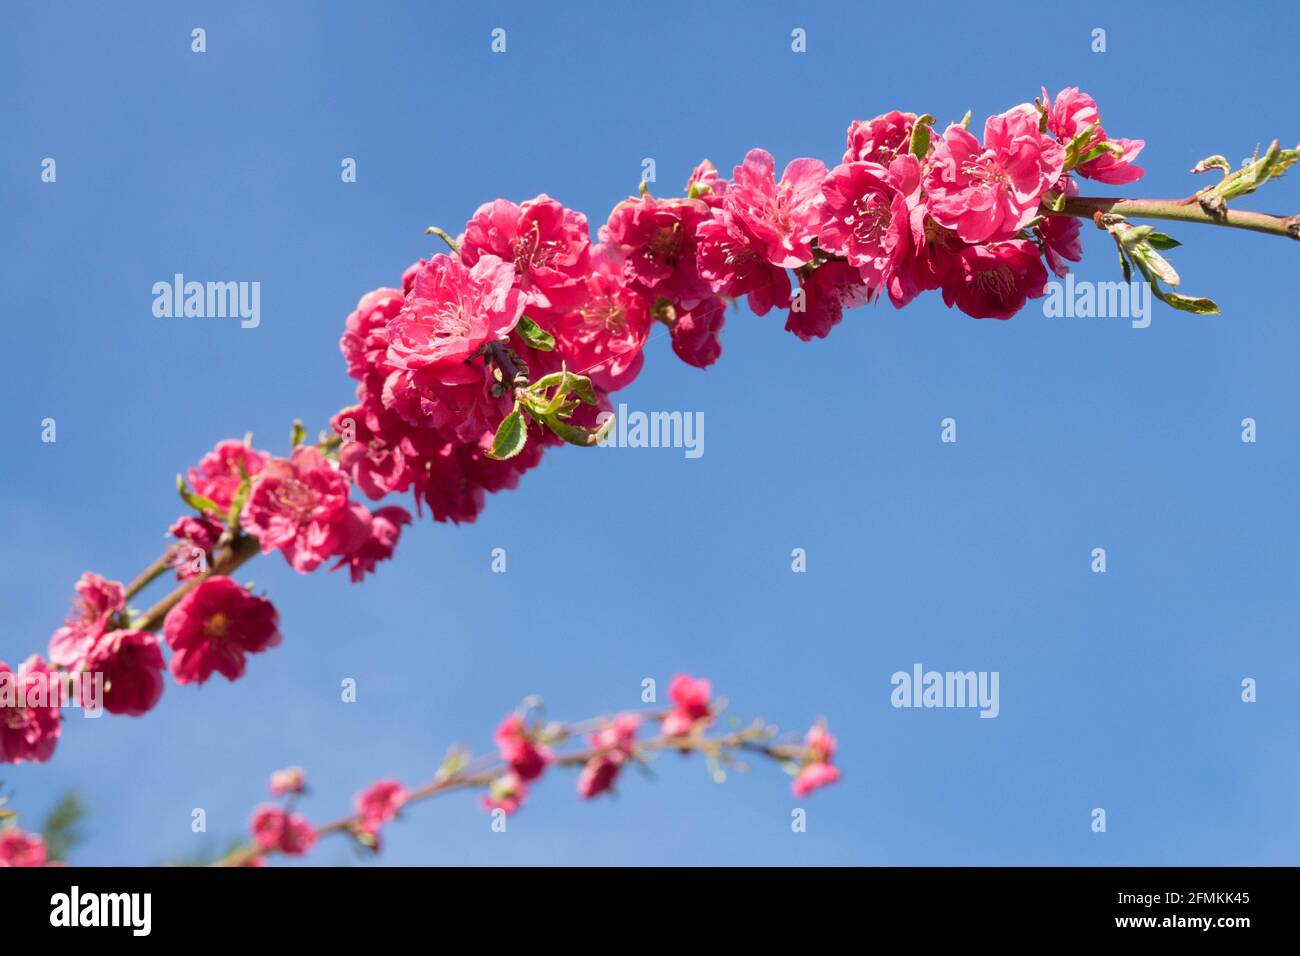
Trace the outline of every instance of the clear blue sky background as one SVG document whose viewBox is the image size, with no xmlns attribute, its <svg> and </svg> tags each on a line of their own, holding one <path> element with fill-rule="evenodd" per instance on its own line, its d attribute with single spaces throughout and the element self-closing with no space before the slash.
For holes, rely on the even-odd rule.
<svg viewBox="0 0 1300 956">
<path fill-rule="evenodd" d="M 808 833 L 791 834 L 789 779 L 767 764 L 715 786 L 698 761 L 660 759 L 653 782 L 630 775 L 617 798 L 581 805 L 570 773 L 546 781 L 503 836 L 467 795 L 421 806 L 390 833 L 383 863 L 1298 864 L 1298 475 L 1300 452 L 1296 246 L 1275 238 L 1174 226 L 1185 289 L 1220 302 L 1218 319 L 1159 310 L 1146 331 L 1110 319 L 971 321 L 929 294 L 900 313 L 885 305 L 854 311 L 826 342 L 799 343 L 775 316 L 729 315 L 722 362 L 704 373 L 680 364 L 658 336 L 641 378 L 620 397 L 634 408 L 704 411 L 707 452 L 561 450 L 467 528 L 420 522 L 404 536 L 398 560 L 360 587 L 338 574 L 298 577 L 277 556 L 246 569 L 279 605 L 286 640 L 236 683 L 169 689 L 149 718 L 70 719 L 53 763 L 3 768 L 0 779 L 30 825 L 69 787 L 82 791 L 93 811 L 76 863 L 150 863 L 199 851 L 189 812 L 205 807 L 213 843 L 241 834 L 273 768 L 302 763 L 316 786 L 308 815 L 332 819 L 376 776 L 424 781 L 452 741 L 483 750 L 498 719 L 526 694 L 541 693 L 559 718 L 636 706 L 643 676 L 708 675 L 736 711 L 800 731 L 824 714 L 841 741 L 842 785 L 807 799 Z M 563 15 L 530 4 L 6 3 L 1 14 L 0 272 L 6 301 L 0 415 L 0 657 L 12 664 L 46 645 L 82 569 L 127 579 L 155 556 L 179 507 L 172 477 L 220 439 L 252 430 L 260 446 L 283 452 L 294 416 L 316 430 L 352 396 L 336 341 L 355 299 L 438 247 L 420 233 L 433 222 L 455 231 L 483 200 L 549 193 L 600 222 L 654 157 L 662 191 L 671 193 L 703 156 L 728 171 L 750 147 L 837 162 L 848 122 L 893 108 L 982 117 L 1070 84 L 1095 94 L 1112 135 L 1146 138 L 1144 182 L 1091 192 L 1179 197 L 1202 185 L 1185 171 L 1206 154 L 1245 158 L 1257 143 L 1300 138 L 1300 99 L 1289 71 L 1300 21 L 1295 4 L 995 4 L 562 4 Z M 912 666 L 1001 672 L 1001 716 L 891 709 L 889 675 Z M 150 286 L 178 272 L 195 279 L 261 281 L 262 326 L 154 318 Z M 1116 279 L 1114 247 L 1089 228 L 1079 278 Z M 1300 177 L 1292 176 L 1242 205 L 1300 212 Z M 352 859 L 337 841 L 311 857 L 322 864 Z M 509 573 L 489 573 L 491 548 L 508 549 Z M 960 422 L 956 446 L 938 441 L 944 416 Z M 1108 549 L 1108 574 L 1089 573 L 1089 552 Z M 1091 808 L 1108 810 L 1109 833 L 1090 833 Z M 359 681 L 358 703 L 338 702 L 343 677 Z M 1244 416 L 1259 420 L 1258 444 L 1239 441 Z M 359 182 L 340 183 L 341 158 L 357 159 Z M 1245 676 L 1259 680 L 1258 704 L 1238 699 Z M 808 549 L 808 573 L 790 573 L 793 547 Z M 489 31 L 507 29 L 508 53 L 491 54 Z M 40 183 L 42 158 L 57 158 L 58 183 Z M 39 442 L 44 417 L 57 418 L 58 444 Z M 190 53 L 192 27 L 207 29 L 207 54 Z M 808 53 L 790 52 L 792 28 L 807 29 Z M 1108 52 L 1090 52 L 1092 28 L 1107 29 Z"/>
</svg>

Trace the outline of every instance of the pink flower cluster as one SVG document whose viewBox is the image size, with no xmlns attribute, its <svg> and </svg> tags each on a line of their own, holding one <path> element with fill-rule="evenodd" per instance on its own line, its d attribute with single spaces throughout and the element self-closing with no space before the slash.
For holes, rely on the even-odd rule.
<svg viewBox="0 0 1300 956">
<path fill-rule="evenodd" d="M 232 681 L 243 675 L 246 655 L 268 649 L 280 642 L 276 611 L 270 602 L 224 576 L 207 576 L 198 581 L 165 616 L 162 639 L 153 633 L 129 627 L 123 586 L 88 572 L 79 580 L 72 614 L 51 639 L 49 663 L 36 654 L 24 662 L 16 673 L 0 660 L 3 683 L 18 686 L 13 701 L 0 693 L 0 763 L 43 762 L 51 758 L 61 731 L 61 706 L 69 700 L 73 682 L 84 677 L 103 680 L 102 706 L 108 713 L 140 717 L 154 708 L 163 693 L 167 669 L 178 683 L 203 683 L 217 671 Z M 163 655 L 163 643 L 172 651 L 170 665 Z"/>
<path fill-rule="evenodd" d="M 15 827 L 0 830 L 0 868 L 13 867 L 42 867 L 53 865 L 48 861 L 46 845 L 42 837 L 38 835 L 25 833 Z"/>
<path fill-rule="evenodd" d="M 341 346 L 358 400 L 335 416 L 340 468 L 372 500 L 407 490 L 440 521 L 474 521 L 488 493 L 512 488 L 557 438 L 545 432 L 505 462 L 487 457 L 496 429 L 512 408 L 515 374 L 533 381 L 562 367 L 591 377 L 603 409 L 609 394 L 629 384 L 642 369 L 644 348 L 656 323 L 665 324 L 678 357 L 704 368 L 719 358 L 726 304 L 743 296 L 757 316 L 783 309 L 788 330 L 804 340 L 826 336 L 848 308 L 886 295 L 899 308 L 926 290 L 940 290 L 946 303 L 976 317 L 1007 318 L 1045 290 L 1048 268 L 1061 274 L 1081 256 L 1078 222 L 1070 217 L 1043 215 L 1043 200 L 1074 193 L 1073 173 L 1107 182 L 1130 181 L 1142 173 L 1132 162 L 1142 142 L 1108 139 L 1090 97 L 1068 88 L 1053 101 L 1019 106 L 987 120 L 980 140 L 959 124 L 938 134 L 927 117 L 896 111 L 850 125 L 843 161 L 832 169 L 815 159 L 795 159 L 778 175 L 772 155 L 752 149 L 727 181 L 707 160 L 693 171 L 683 197 L 643 193 L 618 203 L 592 239 L 586 218 L 544 194 L 520 203 L 496 199 L 475 211 L 449 254 L 434 255 L 407 268 L 400 288 L 382 288 L 364 295 L 346 323 Z M 549 350 L 532 346 L 523 326 L 540 328 L 555 343 Z M 1103 153 L 1067 169 L 1067 157 L 1086 157 L 1100 146 Z M 345 532 L 321 530 L 312 540 L 331 541 Z M 311 547 L 295 567 L 316 560 Z"/>
</svg>

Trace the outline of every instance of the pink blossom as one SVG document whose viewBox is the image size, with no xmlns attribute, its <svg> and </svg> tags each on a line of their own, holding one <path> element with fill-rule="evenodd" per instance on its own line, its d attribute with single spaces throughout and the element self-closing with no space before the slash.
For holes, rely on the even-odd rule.
<svg viewBox="0 0 1300 956">
<path fill-rule="evenodd" d="M 831 765 L 838 743 L 821 722 L 809 729 L 805 737 L 805 745 L 803 765 L 792 785 L 793 794 L 802 798 L 815 790 L 838 781 L 840 777 L 839 770 Z"/>
<path fill-rule="evenodd" d="M 347 318 L 340 342 L 340 348 L 345 358 L 348 376 L 366 384 L 377 374 L 381 382 L 384 374 L 382 366 L 389 344 L 388 324 L 402 309 L 406 293 L 390 288 L 380 288 L 367 293 L 360 299 L 356 308 Z M 417 262 L 408 271 L 413 279 L 421 263 Z"/>
<path fill-rule="evenodd" d="M 95 573 L 85 571 L 75 586 L 77 596 L 65 624 L 53 634 L 49 649 L 51 662 L 67 669 L 74 669 L 79 666 L 95 642 L 106 630 L 113 616 L 125 608 L 125 591 L 121 583 L 107 580 Z"/>
<path fill-rule="evenodd" d="M 787 166 L 779 183 L 775 180 L 773 156 L 764 150 L 752 149 L 735 169 L 732 180 L 725 194 L 723 206 L 755 240 L 769 263 L 779 267 L 795 267 L 809 262 L 812 257 L 812 242 L 819 230 L 822 202 L 821 185 L 827 174 L 825 164 L 815 159 L 795 159 Z"/>
<path fill-rule="evenodd" d="M 368 498 L 378 500 L 391 493 L 405 491 L 410 485 L 412 459 L 418 457 L 410 441 L 406 440 L 410 427 L 397 414 L 381 406 L 376 399 L 370 398 L 365 403 L 340 410 L 331 421 L 331 426 L 343 439 L 338 455 L 339 466 Z"/>
<path fill-rule="evenodd" d="M 1110 139 L 1100 124 L 1100 116 L 1094 99 L 1072 87 L 1061 90 L 1054 101 L 1049 99 L 1046 90 L 1042 90 L 1043 101 L 1048 112 L 1048 130 L 1066 146 L 1090 126 L 1097 125 L 1085 148 L 1080 151 L 1080 156 L 1102 143 L 1110 142 L 1121 149 L 1119 155 L 1109 151 L 1075 168 L 1080 175 L 1105 183 L 1115 185 L 1133 182 L 1144 175 L 1144 170 L 1132 162 L 1145 146 L 1144 140 Z"/>
<path fill-rule="evenodd" d="M 939 224 L 955 230 L 963 241 L 972 243 L 1013 238 L 1038 212 L 1040 198 L 1060 177 L 1064 160 L 1064 148 L 1039 134 L 1037 109 L 1030 105 L 1023 105 L 986 120 L 983 144 L 959 125 L 950 125 L 936 148 L 923 180 L 930 214 Z"/>
<path fill-rule="evenodd" d="M 473 522 L 484 507 L 486 493 L 515 488 L 521 474 L 539 463 L 546 446 L 542 441 L 529 440 L 521 454 L 505 461 L 495 461 L 486 457 L 484 448 L 490 448 L 491 432 L 483 432 L 479 441 L 471 443 L 447 442 L 423 460 L 423 473 L 417 476 L 416 489 L 419 499 L 430 507 L 434 520 L 459 524 Z"/>
<path fill-rule="evenodd" d="M 529 733 L 522 716 L 513 712 L 503 720 L 495 732 L 493 739 L 503 760 L 510 765 L 513 772 L 523 781 L 530 781 L 539 777 L 545 768 L 554 758 L 549 748 L 534 741 Z"/>
<path fill-rule="evenodd" d="M 808 730 L 805 736 L 805 747 L 813 762 L 822 762 L 829 763 L 833 759 L 837 746 L 836 738 L 831 735 L 823 723 L 818 723 Z"/>
<path fill-rule="evenodd" d="M 88 671 L 103 674 L 104 685 L 103 706 L 110 713 L 141 717 L 155 706 L 163 693 L 165 682 L 163 675 L 166 666 L 157 637 L 152 633 L 135 630 L 115 630 L 106 633 L 97 640 L 87 656 L 86 667 Z"/>
<path fill-rule="evenodd" d="M 920 165 L 914 156 L 906 154 L 894 160 L 889 168 L 863 162 L 843 164 L 829 174 L 823 185 L 825 201 L 824 217 L 818 239 L 819 248 L 847 259 L 849 264 L 859 269 L 862 278 L 876 296 L 883 289 L 888 289 L 896 305 L 902 305 L 899 281 L 912 254 L 911 209 L 920 192 Z"/>
<path fill-rule="evenodd" d="M 403 526 L 411 522 L 411 515 L 401 506 L 386 506 L 371 512 L 361 505 L 353 504 L 351 508 L 365 528 L 364 532 L 338 560 L 332 570 L 347 566 L 353 583 L 360 582 L 366 574 L 374 572 L 378 563 L 390 559 L 394 553 Z"/>
<path fill-rule="evenodd" d="M 382 398 L 384 405 L 394 411 L 411 426 L 418 429 L 433 429 L 460 442 L 469 443 L 477 441 L 484 432 L 494 432 L 513 405 L 509 391 L 493 394 L 493 387 L 496 383 L 484 358 L 476 357 L 469 361 L 413 371 L 394 371 L 383 386 Z"/>
<path fill-rule="evenodd" d="M 219 509 L 219 517 L 224 517 L 246 475 L 250 477 L 258 474 L 269 460 L 269 456 L 238 441 L 227 439 L 218 443 L 213 450 L 202 457 L 197 467 L 192 467 L 187 471 L 188 482 L 196 494 L 212 501 Z"/>
<path fill-rule="evenodd" d="M 606 791 L 611 789 L 622 768 L 622 761 L 606 754 L 591 758 L 580 771 L 577 788 L 579 795 L 585 799 L 590 799 Z"/>
<path fill-rule="evenodd" d="M 805 342 L 815 338 L 825 338 L 833 327 L 841 321 L 844 308 L 863 304 L 870 299 L 870 288 L 863 282 L 859 270 L 845 262 L 829 261 L 817 267 L 802 282 L 802 297 L 796 297 L 789 314 L 785 328 Z"/>
<path fill-rule="evenodd" d="M 632 758 L 640 717 L 634 714 L 620 714 L 604 727 L 590 737 L 590 741 L 599 752 L 587 761 L 579 775 L 578 792 L 585 799 L 590 799 L 611 788 L 625 763 Z"/>
<path fill-rule="evenodd" d="M 543 194 L 520 205 L 499 199 L 481 206 L 469 221 L 460 243 L 462 262 L 471 268 L 485 255 L 491 255 L 514 265 L 517 284 L 527 295 L 531 303 L 540 309 L 561 310 L 577 307 L 584 299 L 586 275 L 589 271 L 590 239 L 586 217 Z"/>
<path fill-rule="evenodd" d="M 206 516 L 187 515 L 180 518 L 169 528 L 169 533 L 179 540 L 172 563 L 178 579 L 187 580 L 202 573 L 223 531 L 222 525 Z M 196 560 L 202 554 L 203 562 Z"/>
<path fill-rule="evenodd" d="M 409 794 L 399 781 L 386 779 L 377 781 L 356 797 L 355 806 L 357 812 L 367 826 L 375 828 L 394 819 L 399 811 L 409 799 Z"/>
<path fill-rule="evenodd" d="M 559 349 L 567 359 L 570 368 L 587 376 L 598 386 L 608 391 L 615 391 L 631 383 L 639 373 L 644 362 L 643 349 L 650 330 L 651 320 L 645 297 L 625 284 L 621 275 L 603 255 L 594 259 L 595 269 L 585 282 L 585 297 L 582 303 L 559 319 L 552 328 Z"/>
<path fill-rule="evenodd" d="M 720 335 L 725 321 L 725 305 L 721 299 L 714 297 L 704 301 L 690 311 L 676 310 L 671 329 L 671 343 L 674 352 L 686 363 L 701 368 L 709 366 L 719 358 L 721 353 Z"/>
<path fill-rule="evenodd" d="M 693 170 L 687 182 L 686 193 L 689 198 L 699 198 L 711 205 L 720 203 L 722 195 L 726 191 L 727 184 L 726 180 L 719 179 L 715 166 L 706 158 Z"/>
<path fill-rule="evenodd" d="M 887 167 L 900 155 L 907 153 L 917 116 L 913 113 L 890 111 L 871 120 L 855 120 L 849 127 L 847 137 L 847 148 L 843 158 L 843 163 L 868 162 Z"/>
<path fill-rule="evenodd" d="M 829 763 L 821 762 L 806 764 L 799 772 L 792 785 L 792 790 L 795 796 L 803 797 L 817 789 L 834 783 L 840 779 L 840 771 Z"/>
<path fill-rule="evenodd" d="M 748 233 L 735 216 L 723 209 L 717 211 L 713 217 L 702 222 L 697 229 L 697 262 L 699 274 L 707 280 L 715 293 L 729 297 L 747 296 L 750 309 L 757 315 L 764 315 L 775 306 L 785 306 L 790 302 L 791 284 L 787 269 L 769 263 L 763 245 Z"/>
<path fill-rule="evenodd" d="M 502 810 L 507 816 L 515 813 L 522 805 L 527 795 L 528 786 L 517 772 L 508 772 L 496 778 L 490 783 L 488 795 L 481 799 L 482 806 L 490 810 Z"/>
<path fill-rule="evenodd" d="M 420 272 L 423 265 L 423 260 L 417 260 L 405 269 L 402 275 L 402 296 L 409 294 L 414 284 L 416 275 Z"/>
<path fill-rule="evenodd" d="M 898 277 L 903 293 L 913 297 L 921 291 L 939 289 L 949 272 L 958 264 L 960 251 L 966 247 L 956 233 L 939 225 L 928 214 L 923 203 L 911 207 L 910 218 L 912 237 L 909 261 Z"/>
<path fill-rule="evenodd" d="M 52 673 L 41 656 L 31 655 L 15 672 L 0 660 L 0 763 L 47 762 L 52 755 L 61 732 L 60 705 L 62 701 L 61 687 L 57 674 Z"/>
<path fill-rule="evenodd" d="M 1028 299 L 1040 297 L 1046 293 L 1047 275 L 1036 245 L 1025 239 L 1010 242 L 970 246 L 963 249 L 954 268 L 948 273 L 943 285 L 943 299 L 949 307 L 955 306 L 972 317 L 1008 319 L 1023 307 Z"/>
<path fill-rule="evenodd" d="M 680 674 L 673 677 L 669 687 L 669 696 L 675 706 L 662 722 L 662 732 L 668 736 L 680 736 L 689 734 L 698 722 L 711 718 L 710 700 L 711 692 L 711 683 L 706 679 L 697 679 L 685 674 Z"/>
<path fill-rule="evenodd" d="M 525 307 L 525 296 L 514 286 L 515 266 L 491 254 L 481 254 L 471 269 L 449 255 L 439 254 L 422 263 L 401 311 L 388 325 L 390 339 L 386 359 L 393 368 L 414 372 L 452 369 L 473 356 L 481 347 L 506 335 L 515 327 Z"/>
<path fill-rule="evenodd" d="M 300 794 L 306 791 L 306 782 L 305 771 L 300 767 L 296 766 L 272 772 L 270 779 L 270 792 L 276 796 L 288 794 Z"/>
<path fill-rule="evenodd" d="M 1080 261 L 1082 257 L 1081 232 L 1080 221 L 1074 217 L 1047 215 L 1035 229 L 1040 239 L 1044 257 L 1049 268 L 1058 276 L 1063 277 L 1068 274 L 1069 268 L 1063 260 Z"/>
<path fill-rule="evenodd" d="M 366 532 L 364 524 L 349 506 L 349 479 L 328 459 L 313 446 L 300 446 L 286 459 L 274 459 L 267 464 L 254 484 L 248 501 L 241 515 L 241 528 L 258 539 L 263 553 L 278 549 L 293 568 L 301 573 L 311 572 L 329 557 L 346 553 Z"/>
<path fill-rule="evenodd" d="M 43 867 L 47 865 L 47 852 L 44 840 L 40 835 L 26 833 L 16 828 L 0 830 L 0 868 L 11 867 Z"/>
<path fill-rule="evenodd" d="M 661 297 L 690 309 L 710 295 L 709 285 L 698 274 L 696 263 L 696 229 L 710 214 L 709 204 L 697 199 L 658 199 L 648 194 L 621 202 L 613 209 L 607 222 L 599 231 L 604 252 L 621 264 L 623 279 L 628 286 L 654 299 Z"/>
<path fill-rule="evenodd" d="M 250 824 L 251 833 L 258 846 L 264 851 L 278 851 L 288 855 L 303 855 L 313 847 L 317 839 L 315 831 L 300 813 L 288 813 L 279 807 L 263 806 L 256 810 Z"/>
<path fill-rule="evenodd" d="M 232 682 L 244 674 L 246 654 L 262 652 L 281 643 L 277 613 L 270 601 L 254 595 L 228 577 L 215 576 L 203 580 L 168 613 L 164 622 L 164 632 L 167 643 L 173 652 L 170 669 L 178 683 L 205 683 L 216 670 Z"/>
</svg>

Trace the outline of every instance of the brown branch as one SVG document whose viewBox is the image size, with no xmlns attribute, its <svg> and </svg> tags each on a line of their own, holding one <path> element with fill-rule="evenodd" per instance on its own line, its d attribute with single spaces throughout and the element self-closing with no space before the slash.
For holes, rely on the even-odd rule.
<svg viewBox="0 0 1300 956">
<path fill-rule="evenodd" d="M 1178 200 L 1148 199 L 1126 199 L 1106 197 L 1066 197 L 1062 210 L 1057 212 L 1044 207 L 1044 213 L 1091 219 L 1098 213 L 1119 215 L 1130 218 L 1166 220 L 1221 226 L 1252 231 L 1294 239 L 1300 239 L 1300 216 L 1285 217 L 1264 213 L 1225 208 L 1212 215 L 1194 197 Z"/>
</svg>

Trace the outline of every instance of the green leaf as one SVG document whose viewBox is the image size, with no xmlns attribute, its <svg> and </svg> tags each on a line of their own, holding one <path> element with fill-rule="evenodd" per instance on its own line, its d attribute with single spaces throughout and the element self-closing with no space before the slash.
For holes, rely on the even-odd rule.
<svg viewBox="0 0 1300 956">
<path fill-rule="evenodd" d="M 1117 144 L 1106 141 L 1094 146 L 1078 156 L 1074 164 L 1076 166 L 1087 163 L 1109 153 L 1118 157 L 1122 157 L 1124 149 Z"/>
<path fill-rule="evenodd" d="M 573 425 L 554 416 L 543 419 L 547 427 L 555 434 L 568 443 L 582 447 L 591 447 L 597 443 L 597 433 L 600 429 L 592 429 Z"/>
<path fill-rule="evenodd" d="M 1225 156 L 1219 155 L 1213 155 L 1198 162 L 1189 172 L 1196 174 L 1204 173 L 1212 169 L 1219 169 L 1226 175 L 1232 171 L 1231 165 Z"/>
<path fill-rule="evenodd" d="M 515 329 L 529 346 L 540 351 L 550 351 L 554 349 L 555 343 L 554 337 L 541 328 L 536 322 L 526 316 L 522 316 Z"/>
<path fill-rule="evenodd" d="M 55 805 L 46 817 L 41 829 L 46 845 L 48 855 L 52 860 L 65 861 L 72 850 L 82 842 L 83 835 L 80 826 L 88 814 L 87 808 L 75 791 L 68 791 Z"/>
<path fill-rule="evenodd" d="M 496 433 L 492 449 L 487 453 L 488 457 L 498 460 L 508 459 L 520 453 L 526 445 L 527 438 L 526 425 L 517 405 L 514 410 L 503 420 Z"/>
<path fill-rule="evenodd" d="M 594 405 L 598 402 L 593 384 L 588 377 L 571 373 L 567 373 L 568 378 L 567 387 L 575 393 L 585 404 Z"/>
<path fill-rule="evenodd" d="M 1153 283 L 1152 292 L 1159 299 L 1177 310 L 1206 315 L 1220 315 L 1220 310 L 1216 303 L 1207 298 L 1197 298 L 1185 296 L 1177 293 L 1163 291 Z"/>
<path fill-rule="evenodd" d="M 1181 246 L 1180 242 L 1165 234 L 1157 232 L 1153 232 L 1147 236 L 1147 241 L 1154 249 L 1166 250 L 1175 248 Z"/>
<path fill-rule="evenodd" d="M 199 512 L 208 512 L 214 514 L 220 514 L 220 509 L 211 499 L 190 491 L 181 475 L 177 473 L 176 480 L 178 493 L 183 501 L 190 507 Z"/>
<path fill-rule="evenodd" d="M 306 433 L 305 429 L 301 420 L 295 419 L 291 428 L 291 449 L 296 449 L 304 442 Z"/>
<path fill-rule="evenodd" d="M 1130 253 L 1141 269 L 1149 278 L 1153 276 L 1170 286 L 1176 286 L 1180 284 L 1180 278 L 1177 272 L 1167 260 L 1147 244 L 1143 242 L 1129 249 Z"/>
<path fill-rule="evenodd" d="M 227 526 L 233 531 L 237 529 L 242 511 L 250 495 L 251 489 L 251 478 L 245 473 L 240 485 L 232 496 L 231 505 L 227 513 L 226 520 Z"/>
<path fill-rule="evenodd" d="M 458 245 L 454 239 L 446 232 L 437 226 L 430 226 L 425 230 L 425 235 L 437 235 L 449 248 L 455 255 L 459 256 L 460 250 Z"/>
<path fill-rule="evenodd" d="M 909 145 L 909 152 L 920 160 L 924 160 L 929 150 L 930 142 L 930 132 L 929 125 L 934 123 L 934 117 L 927 113 L 917 119 L 914 124 Z"/>
<path fill-rule="evenodd" d="M 562 383 L 567 373 L 565 372 L 554 372 L 546 375 L 534 382 L 529 386 L 528 391 L 540 394 L 545 390 L 558 385 Z"/>
<path fill-rule="evenodd" d="M 1145 225 L 1139 226 L 1132 226 L 1125 223 L 1120 223 L 1111 228 L 1113 233 L 1126 248 L 1131 251 L 1140 245 L 1154 231 L 1153 227 Z"/>
<path fill-rule="evenodd" d="M 969 131 L 969 129 L 972 117 L 972 112 L 968 109 L 965 114 L 959 125 L 965 130 Z"/>
</svg>

